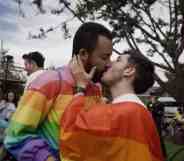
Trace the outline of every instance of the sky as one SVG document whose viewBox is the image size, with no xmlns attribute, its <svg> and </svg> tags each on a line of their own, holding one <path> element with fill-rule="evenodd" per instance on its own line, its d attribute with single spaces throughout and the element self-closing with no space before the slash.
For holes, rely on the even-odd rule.
<svg viewBox="0 0 184 161">
<path fill-rule="evenodd" d="M 18 5 L 12 0 L 0 0 L 0 40 L 3 40 L 3 45 L 4 49 L 8 49 L 8 54 L 14 56 L 15 62 L 18 66 L 19 65 L 23 66 L 23 61 L 21 57 L 25 53 L 33 51 L 39 51 L 45 56 L 46 60 L 46 65 L 47 67 L 55 65 L 55 66 L 59 66 L 67 63 L 71 57 L 72 45 L 72 39 L 67 39 L 67 40 L 63 38 L 63 33 L 60 28 L 54 31 L 49 33 L 46 38 L 42 40 L 38 39 L 29 39 L 29 32 L 33 33 L 37 33 L 41 27 L 48 28 L 52 26 L 56 26 L 67 19 L 71 19 L 71 14 L 66 11 L 62 16 L 56 16 L 49 14 L 40 14 L 36 8 L 28 2 L 24 5 L 24 9 L 25 17 L 21 16 L 18 9 Z M 80 26 L 80 22 L 78 20 L 74 20 L 69 23 L 69 27 L 72 38 L 77 28 Z M 51 0 L 47 0 L 49 7 L 54 7 Z"/>
</svg>

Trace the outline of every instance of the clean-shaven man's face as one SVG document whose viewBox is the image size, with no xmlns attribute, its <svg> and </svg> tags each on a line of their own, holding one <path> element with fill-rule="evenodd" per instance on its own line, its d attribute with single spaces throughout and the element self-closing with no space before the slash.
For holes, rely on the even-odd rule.
<svg viewBox="0 0 184 161">
<path fill-rule="evenodd" d="M 116 83 L 121 80 L 126 76 L 125 73 L 128 68 L 130 64 L 128 62 L 129 55 L 127 54 L 124 55 L 118 56 L 118 57 L 115 62 L 114 60 L 111 64 L 111 68 L 110 66 L 107 71 L 103 73 L 102 79 L 102 83 L 103 82 L 108 85 L 110 86 L 114 84 L 115 83 Z"/>
</svg>

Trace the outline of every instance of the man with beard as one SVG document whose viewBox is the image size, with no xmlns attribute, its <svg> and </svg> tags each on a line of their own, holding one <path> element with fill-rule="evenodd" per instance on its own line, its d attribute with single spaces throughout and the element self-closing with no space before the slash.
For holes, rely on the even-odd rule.
<svg viewBox="0 0 184 161">
<path fill-rule="evenodd" d="M 143 103 L 136 94 L 140 94 L 144 92 L 154 84 L 154 67 L 148 60 L 140 56 L 138 51 L 131 50 L 124 52 L 124 55 L 119 56 L 116 61 L 111 64 L 111 66 L 103 75 L 101 80 L 109 86 L 113 99 L 112 104 L 104 104 L 100 103 L 92 105 L 86 104 L 86 87 L 92 77 L 93 72 L 86 73 L 79 58 L 73 60 L 70 65 L 75 79 L 77 83 L 83 90 L 79 91 L 66 109 L 61 120 L 61 125 L 63 128 L 60 133 L 60 144 L 61 148 L 60 155 L 71 161 L 163 161 L 164 159 L 160 145 L 159 135 L 157 131 L 151 114 Z"/>
<path fill-rule="evenodd" d="M 13 116 L 9 127 L 7 133 L 4 143 L 9 152 L 13 154 L 18 161 L 57 161 L 63 159 L 59 157 L 59 132 L 62 128 L 59 124 L 64 110 L 66 106 L 72 100 L 74 92 L 79 90 L 76 85 L 69 66 L 65 66 L 53 71 L 46 72 L 35 79 L 24 93 L 19 103 L 17 110 Z M 99 77 L 104 70 L 107 64 L 109 63 L 112 52 L 112 35 L 110 31 L 101 24 L 89 22 L 80 26 L 75 35 L 73 41 L 73 50 L 72 55 L 79 55 L 84 66 L 86 72 L 89 72 L 93 66 L 97 67 L 96 77 L 95 81 L 99 81 Z M 90 82 L 86 88 L 86 93 L 88 97 L 87 103 L 99 102 L 101 97 L 101 93 L 99 85 L 95 84 L 95 82 Z"/>
<path fill-rule="evenodd" d="M 44 63 L 45 59 L 41 53 L 37 51 L 33 51 L 35 52 L 31 52 L 27 54 L 24 54 L 22 57 L 24 61 L 25 71 L 26 71 L 28 76 L 29 76 L 25 86 L 25 89 L 28 88 L 32 81 L 33 82 L 38 76 L 39 78 L 39 75 L 43 74 L 44 71 L 45 73 L 44 67 Z"/>
</svg>

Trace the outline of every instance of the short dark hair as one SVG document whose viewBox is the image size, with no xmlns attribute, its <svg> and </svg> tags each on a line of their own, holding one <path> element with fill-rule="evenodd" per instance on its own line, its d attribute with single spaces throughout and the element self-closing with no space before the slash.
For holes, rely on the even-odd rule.
<svg viewBox="0 0 184 161">
<path fill-rule="evenodd" d="M 4 95 L 3 94 L 3 90 L 0 86 L 0 100 L 3 99 Z"/>
<path fill-rule="evenodd" d="M 95 49 L 98 38 L 99 35 L 104 36 L 111 40 L 112 40 L 112 35 L 111 31 L 110 31 L 104 26 L 100 24 L 92 22 L 89 22 L 82 24 L 77 31 L 74 37 L 73 42 L 73 47 L 72 56 L 76 55 L 78 54 L 80 49 L 84 48 L 85 49 L 89 52 L 91 52 Z"/>
<path fill-rule="evenodd" d="M 44 63 L 45 59 L 41 53 L 37 51 L 33 51 L 35 52 L 31 52 L 27 54 L 24 54 L 22 57 L 22 58 L 27 60 L 30 61 L 34 61 L 38 67 L 44 67 Z"/>
<path fill-rule="evenodd" d="M 129 51 L 125 51 L 124 54 L 128 54 L 131 56 L 128 58 L 128 62 L 131 64 L 134 64 L 136 69 L 136 73 L 135 78 L 133 82 L 133 86 L 136 94 L 140 94 L 146 92 L 152 85 L 153 87 L 154 81 L 154 67 L 151 61 L 150 61 L 145 57 L 141 55 L 139 51 L 135 50 L 127 50 Z"/>
</svg>

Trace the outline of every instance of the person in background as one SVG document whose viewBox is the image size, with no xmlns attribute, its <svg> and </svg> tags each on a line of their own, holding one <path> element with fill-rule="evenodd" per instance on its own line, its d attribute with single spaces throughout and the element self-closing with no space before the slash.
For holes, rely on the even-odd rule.
<svg viewBox="0 0 184 161">
<path fill-rule="evenodd" d="M 41 53 L 37 51 L 33 51 L 35 52 L 31 52 L 27 54 L 25 54 L 21 57 L 24 59 L 25 72 L 26 71 L 28 76 L 29 76 L 25 86 L 25 89 L 29 87 L 33 81 L 35 79 L 45 71 L 44 68 L 44 63 L 45 59 Z"/>
<path fill-rule="evenodd" d="M 113 100 L 111 104 L 104 104 L 100 103 L 91 105 L 85 102 L 86 96 L 86 87 L 91 79 L 94 72 L 87 74 L 83 68 L 79 58 L 75 58 L 70 64 L 74 77 L 77 83 L 81 88 L 81 90 L 77 92 L 75 96 L 66 109 L 61 120 L 61 126 L 63 127 L 60 133 L 60 143 L 61 149 L 60 153 L 63 158 L 72 161 L 125 161 L 165 161 L 161 149 L 159 136 L 153 119 L 151 114 L 147 108 L 139 98 L 137 95 L 143 93 L 154 84 L 154 68 L 151 62 L 141 56 L 138 51 L 132 50 L 128 50 L 118 57 L 116 61 L 112 63 L 112 66 L 102 75 L 102 81 L 107 85 L 108 85 L 112 94 Z"/>
<path fill-rule="evenodd" d="M 62 128 L 60 125 L 60 121 L 64 110 L 73 97 L 74 92 L 81 89 L 77 87 L 69 66 L 65 65 L 55 70 L 49 70 L 43 73 L 33 80 L 25 91 L 18 105 L 17 111 L 14 114 L 10 123 L 4 143 L 8 151 L 19 161 L 54 161 L 63 160 L 59 156 L 59 133 Z M 101 89 L 99 84 L 94 83 L 99 81 L 102 74 L 106 68 L 106 65 L 110 63 L 110 59 L 112 52 L 112 33 L 107 28 L 100 24 L 91 22 L 88 22 L 81 25 L 74 36 L 73 43 L 73 48 L 72 55 L 79 55 L 87 73 L 91 70 L 92 67 L 96 66 L 95 79 L 89 83 L 86 90 L 87 98 L 86 102 L 90 104 L 102 101 L 101 100 Z"/>
<path fill-rule="evenodd" d="M 0 89 L 0 111 L 5 108 L 6 104 L 6 100 L 4 98 L 3 91 L 1 87 Z"/>
<path fill-rule="evenodd" d="M 0 89 L 0 128 L 4 128 L 3 129 L 7 127 L 8 123 L 6 120 L 6 117 L 4 112 L 6 108 L 6 100 L 4 98 L 3 91 L 1 87 Z"/>
<path fill-rule="evenodd" d="M 16 103 L 17 105 L 16 101 L 16 97 L 14 92 L 10 91 L 7 93 L 6 104 L 6 115 L 5 113 L 6 117 L 6 120 L 9 121 L 9 120 L 14 112 L 15 112 L 16 108 Z"/>
</svg>

